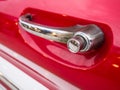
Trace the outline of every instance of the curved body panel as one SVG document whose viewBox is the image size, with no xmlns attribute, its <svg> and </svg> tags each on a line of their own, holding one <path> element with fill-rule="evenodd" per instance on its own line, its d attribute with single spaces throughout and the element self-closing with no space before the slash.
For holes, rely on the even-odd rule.
<svg viewBox="0 0 120 90">
<path fill-rule="evenodd" d="M 1 0 L 0 3 L 0 46 L 0 55 L 5 58 L 14 65 L 38 81 L 44 83 L 43 85 L 47 86 L 47 88 L 52 89 L 57 89 L 61 85 L 56 82 L 51 84 L 52 80 L 50 78 L 50 82 L 42 81 L 40 80 L 39 73 L 38 75 L 39 70 L 34 70 L 32 66 L 29 66 L 23 62 L 16 58 L 16 54 L 11 55 L 5 47 L 3 50 L 3 46 L 4 46 L 22 56 L 26 58 L 30 61 L 37 65 L 42 67 L 63 80 L 70 83 L 70 85 L 65 83 L 66 87 L 61 87 L 67 90 L 67 85 L 73 87 L 78 87 L 74 89 L 93 90 L 120 90 L 120 37 L 119 39 L 120 33 L 119 34 L 120 26 L 120 20 L 119 15 L 120 17 L 119 7 L 120 1 L 118 0 L 61 0 L 56 1 L 40 0 Z M 89 52 L 85 53 L 70 53 L 65 44 L 63 44 L 38 37 L 27 32 L 19 27 L 18 20 L 20 16 L 27 13 L 30 13 L 34 15 L 33 21 L 37 23 L 49 26 L 58 27 L 64 27 L 73 26 L 77 24 L 83 25 L 94 24 L 100 27 L 104 34 L 105 38 L 104 42 L 99 48 Z M 23 66 L 27 66 L 31 70 L 24 69 L 23 70 Z M 8 56 L 9 56 L 16 60 L 8 59 Z M 22 66 L 18 64 L 19 62 Z M 51 76 L 48 75 L 47 78 Z M 44 77 L 44 75 L 41 76 Z M 35 74 L 30 74 L 33 73 Z"/>
</svg>

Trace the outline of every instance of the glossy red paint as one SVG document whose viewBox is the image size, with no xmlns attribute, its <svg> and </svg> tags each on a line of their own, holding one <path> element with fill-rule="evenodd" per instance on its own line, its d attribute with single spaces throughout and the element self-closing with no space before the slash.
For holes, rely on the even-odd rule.
<svg viewBox="0 0 120 90">
<path fill-rule="evenodd" d="M 119 79 L 120 73 L 120 46 L 119 31 L 120 27 L 119 26 L 120 22 L 119 15 L 120 17 L 119 8 L 120 1 L 118 0 L 114 1 L 114 0 L 107 1 L 109 0 L 68 0 L 62 1 L 64 0 L 57 1 L 37 0 L 39 1 L 28 0 L 24 1 L 22 0 L 18 1 L 18 0 L 14 1 L 10 0 L 8 1 L 0 1 L 0 18 L 1 16 L 0 25 L 0 43 L 1 43 L 31 60 L 37 64 L 47 69 L 53 73 L 82 89 L 89 90 L 119 90 L 120 88 L 119 83 L 120 85 L 120 77 Z M 83 25 L 93 23 L 97 25 L 102 29 L 105 34 L 105 39 L 104 43 L 100 49 L 84 54 L 76 54 L 70 53 L 67 49 L 65 45 L 54 42 L 40 38 L 25 32 L 20 28 L 18 26 L 18 19 L 21 15 L 26 13 L 32 13 L 34 16 L 34 22 L 35 22 L 46 25 L 55 26 L 69 26 L 77 24 L 81 24 Z"/>
</svg>

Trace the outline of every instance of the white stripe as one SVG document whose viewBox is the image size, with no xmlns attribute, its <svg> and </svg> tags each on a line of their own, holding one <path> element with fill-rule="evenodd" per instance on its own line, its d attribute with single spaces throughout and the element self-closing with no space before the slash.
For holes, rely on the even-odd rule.
<svg viewBox="0 0 120 90">
<path fill-rule="evenodd" d="M 0 49 L 11 56 L 15 58 L 21 62 L 27 65 L 27 66 L 31 66 L 29 67 L 36 71 L 43 76 L 54 83 L 58 86 L 59 86 L 59 89 L 62 90 L 79 90 L 81 89 L 77 87 L 68 82 L 57 76 L 43 68 L 32 62 L 26 58 L 15 52 L 5 46 L 1 44 L 0 45 Z"/>
<path fill-rule="evenodd" d="M 4 59 L 5 58 L 0 57 L 0 72 L 2 73 L 3 77 L 4 77 L 10 81 L 10 82 L 14 83 L 15 86 L 21 90 L 48 90 L 48 88 L 47 88 L 34 79 L 29 76 L 19 69 Z M 13 87 L 12 90 L 14 90 Z M 15 90 L 17 90 L 16 88 Z"/>
</svg>

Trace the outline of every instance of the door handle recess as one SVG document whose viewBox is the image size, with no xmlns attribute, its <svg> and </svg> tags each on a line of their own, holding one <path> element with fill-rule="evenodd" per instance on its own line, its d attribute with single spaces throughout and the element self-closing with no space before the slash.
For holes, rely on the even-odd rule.
<svg viewBox="0 0 120 90">
<path fill-rule="evenodd" d="M 47 39 L 52 40 L 58 42 L 67 44 L 68 49 L 72 52 L 74 53 L 81 52 L 86 52 L 97 47 L 102 43 L 103 43 L 104 39 L 104 34 L 100 28 L 96 25 L 95 24 L 83 25 L 77 25 L 69 27 L 52 27 L 39 24 L 32 21 L 32 15 L 30 14 L 25 14 L 27 15 L 22 15 L 19 19 L 19 25 L 26 31 L 37 36 Z"/>
</svg>

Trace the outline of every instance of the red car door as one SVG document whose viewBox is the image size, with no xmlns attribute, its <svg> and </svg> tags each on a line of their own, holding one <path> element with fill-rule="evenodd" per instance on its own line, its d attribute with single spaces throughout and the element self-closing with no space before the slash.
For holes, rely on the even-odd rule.
<svg viewBox="0 0 120 90">
<path fill-rule="evenodd" d="M 120 85 L 120 50 L 119 27 L 120 22 L 119 15 L 120 17 L 119 8 L 120 1 L 116 0 L 83 0 L 61 0 L 57 1 L 37 0 L 36 1 L 30 0 L 1 0 L 0 3 L 0 56 L 0 63 L 1 67 L 0 72 L 0 88 L 4 89 L 4 88 L 17 90 L 18 89 L 23 90 L 23 89 L 27 90 L 36 88 L 36 90 L 45 90 L 49 89 L 54 90 L 77 90 L 81 89 L 86 90 L 119 90 L 120 88 L 119 83 Z M 6 69 L 2 68 L 6 66 Z M 15 78 L 17 80 L 12 80 Z"/>
</svg>

